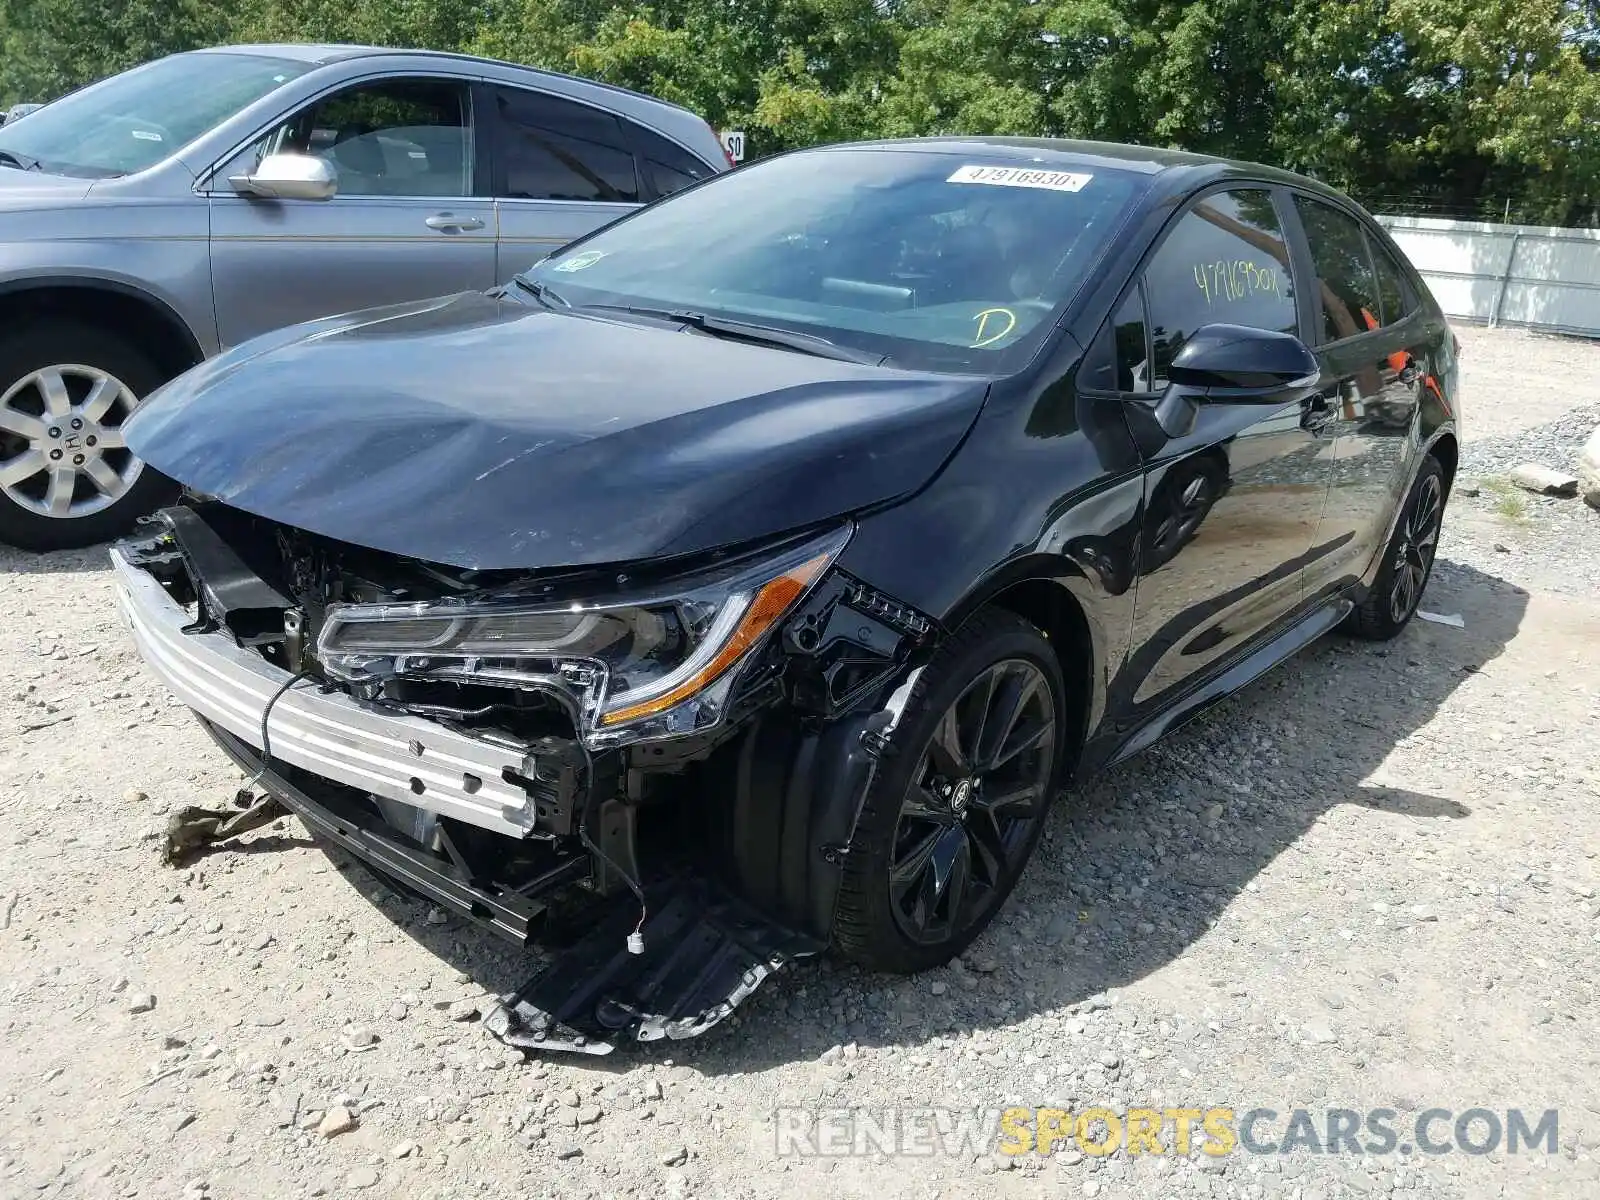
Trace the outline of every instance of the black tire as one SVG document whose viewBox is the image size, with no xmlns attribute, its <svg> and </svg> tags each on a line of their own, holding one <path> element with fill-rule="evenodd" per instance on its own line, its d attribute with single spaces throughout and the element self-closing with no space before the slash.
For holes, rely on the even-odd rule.
<svg viewBox="0 0 1600 1200">
<path fill-rule="evenodd" d="M 1445 503 L 1445 489 L 1442 465 L 1430 455 L 1422 463 L 1383 556 L 1382 564 L 1366 600 L 1342 622 L 1341 631 L 1367 640 L 1382 641 L 1396 637 L 1410 621 L 1420 603 L 1431 575 Z"/>
<path fill-rule="evenodd" d="M 867 795 L 845 867 L 834 920 L 833 943 L 845 957 L 874 970 L 907 974 L 935 967 L 960 953 L 990 922 L 1019 878 L 1040 837 L 1066 755 L 1066 694 L 1060 666 L 1049 642 L 1037 628 L 1009 612 L 986 609 L 958 630 L 928 665 L 908 699 Z M 1018 707 L 1023 717 L 997 735 L 978 722 L 976 736 L 958 735 L 976 748 L 961 771 L 947 754 L 946 717 L 998 712 L 994 727 L 1004 724 L 1005 699 L 1026 696 Z M 891 866 L 903 878 L 929 838 L 933 847 L 915 885 L 891 884 Z M 938 891 L 936 858 L 947 844 L 958 844 L 947 862 L 943 894 Z M 955 885 L 964 839 L 967 868 L 960 898 Z M 968 783 L 940 796 L 940 783 L 959 775 Z M 1001 757 L 1011 751 L 998 769 L 984 770 L 978 761 Z M 1036 775 L 1038 796 L 1006 802 L 1008 796 L 1032 790 Z M 1016 750 L 1037 730 L 1045 730 L 1031 748 Z M 928 916 L 925 929 L 916 930 L 918 912 Z"/>
<path fill-rule="evenodd" d="M 70 364 L 110 375 L 140 401 L 163 383 L 168 375 L 153 358 L 118 333 L 77 322 L 53 319 L 23 325 L 0 335 L 0 399 L 30 376 L 49 367 Z M 33 510 L 11 493 L 0 488 L 0 541 L 28 550 L 43 551 L 81 547 L 108 540 L 128 530 L 137 518 L 177 495 L 177 485 L 146 465 L 115 499 L 97 510 L 71 516 L 54 516 Z M 0 473 L 9 463 L 24 470 L 23 458 L 35 448 L 30 438 L 4 427 L 5 413 L 0 413 Z M 24 387 L 7 411 L 48 420 L 48 414 L 39 409 L 40 393 Z M 41 473 L 15 484 L 24 497 L 43 504 L 48 475 Z M 100 457 L 115 470 L 125 472 L 136 460 L 124 449 L 101 449 Z M 91 480 L 80 476 L 74 494 L 94 503 L 100 494 Z M 106 429 L 114 429 L 126 413 L 127 403 L 119 400 L 106 414 Z M 79 402 L 90 382 L 82 376 L 67 376 Z"/>
</svg>

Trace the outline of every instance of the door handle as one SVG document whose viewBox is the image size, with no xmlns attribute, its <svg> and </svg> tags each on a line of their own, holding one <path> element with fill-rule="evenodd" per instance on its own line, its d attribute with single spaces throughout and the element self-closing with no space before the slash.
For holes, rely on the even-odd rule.
<svg viewBox="0 0 1600 1200">
<path fill-rule="evenodd" d="M 1335 415 L 1334 406 L 1339 400 L 1339 393 L 1337 389 L 1331 389 L 1320 393 L 1313 394 L 1304 401 L 1302 410 L 1301 427 L 1314 435 L 1319 434 L 1333 421 Z"/>
<path fill-rule="evenodd" d="M 458 216 L 448 213 L 441 213 L 426 217 L 425 222 L 428 228 L 438 231 L 471 231 L 483 228 L 484 223 L 481 219 L 471 216 Z"/>
</svg>

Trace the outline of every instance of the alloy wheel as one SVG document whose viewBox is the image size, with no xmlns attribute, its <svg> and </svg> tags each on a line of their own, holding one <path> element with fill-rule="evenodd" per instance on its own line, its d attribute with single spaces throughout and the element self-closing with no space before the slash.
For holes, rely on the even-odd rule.
<svg viewBox="0 0 1600 1200">
<path fill-rule="evenodd" d="M 1403 623 L 1419 603 L 1431 566 L 1440 532 L 1442 513 L 1442 485 L 1437 473 L 1427 476 L 1402 524 L 1393 562 L 1393 580 L 1390 596 L 1390 617 L 1396 623 Z"/>
<path fill-rule="evenodd" d="M 76 518 L 100 512 L 122 498 L 138 479 L 144 465 L 126 449 L 121 427 L 141 401 L 123 382 L 104 370 L 79 364 L 59 364 L 38 369 L 15 383 L 0 398 L 0 492 L 23 509 L 45 517 Z"/>
<path fill-rule="evenodd" d="M 951 941 L 973 925 L 1026 862 L 1035 826 L 1047 811 L 1055 754 L 1056 710 L 1048 680 L 1038 665 L 1023 659 L 1006 659 L 992 665 L 970 682 L 942 716 L 903 797 L 887 874 L 891 908 L 899 930 L 912 941 L 927 944 Z"/>
</svg>

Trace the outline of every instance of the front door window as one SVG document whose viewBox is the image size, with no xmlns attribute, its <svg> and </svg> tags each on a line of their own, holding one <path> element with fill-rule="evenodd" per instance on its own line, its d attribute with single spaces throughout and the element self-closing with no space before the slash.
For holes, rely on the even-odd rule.
<svg viewBox="0 0 1600 1200">
<path fill-rule="evenodd" d="M 1298 331 L 1289 255 L 1270 191 L 1242 189 L 1211 194 L 1197 203 L 1179 221 L 1146 271 L 1146 289 L 1152 333 L 1151 388 L 1158 391 L 1165 387 L 1167 367 L 1188 339 L 1203 325 L 1225 323 L 1290 333 Z"/>
<path fill-rule="evenodd" d="M 305 108 L 264 137 L 255 148 L 256 160 L 268 153 L 297 153 L 319 156 L 335 168 L 340 196 L 425 197 L 466 197 L 474 194 L 470 101 L 466 84 L 438 79 L 399 79 L 358 86 L 333 94 Z"/>
</svg>

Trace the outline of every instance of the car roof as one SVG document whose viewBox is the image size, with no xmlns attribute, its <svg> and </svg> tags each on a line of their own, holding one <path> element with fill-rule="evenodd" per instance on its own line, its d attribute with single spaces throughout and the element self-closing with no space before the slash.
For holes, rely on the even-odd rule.
<svg viewBox="0 0 1600 1200">
<path fill-rule="evenodd" d="M 1173 149 L 1099 141 L 1027 137 L 985 137 L 949 135 L 856 143 L 852 146 L 940 153 L 981 155 L 987 160 L 1065 169 L 1096 166 L 1121 169 L 1148 175 L 1170 175 L 1185 188 L 1198 186 L 1215 179 L 1240 175 L 1327 190 L 1314 180 L 1263 164 Z M 847 149 L 851 146 L 841 145 L 824 149 Z"/>
<path fill-rule="evenodd" d="M 376 47 L 359 45 L 304 43 L 265 43 L 261 44 L 236 44 L 198 49 L 191 53 L 256 55 L 280 58 L 307 63 L 322 64 L 390 52 Z"/>
<path fill-rule="evenodd" d="M 627 96 L 653 104 L 698 116 L 685 106 L 651 95 L 601 81 L 514 62 L 453 52 L 385 47 L 356 44 L 310 43 L 262 43 L 228 45 L 199 49 L 189 53 L 258 55 L 320 65 L 371 57 L 389 57 L 446 60 L 499 67 L 527 74 L 549 78 L 571 79 L 588 87 Z"/>
</svg>

